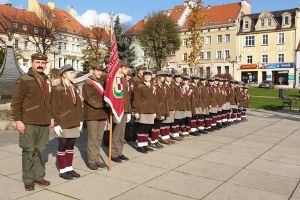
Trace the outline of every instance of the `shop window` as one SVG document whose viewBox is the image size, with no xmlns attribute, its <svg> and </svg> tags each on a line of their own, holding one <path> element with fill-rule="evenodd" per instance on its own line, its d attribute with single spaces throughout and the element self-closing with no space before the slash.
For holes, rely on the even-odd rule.
<svg viewBox="0 0 300 200">
<path fill-rule="evenodd" d="M 241 75 L 242 80 L 241 78 L 241 80 L 246 83 L 258 83 L 258 72 L 256 71 L 250 71 L 246 72 L 242 72 Z"/>
<path fill-rule="evenodd" d="M 287 71 L 273 71 L 272 74 L 273 80 L 275 85 L 288 85 L 288 78 L 289 72 Z"/>
</svg>

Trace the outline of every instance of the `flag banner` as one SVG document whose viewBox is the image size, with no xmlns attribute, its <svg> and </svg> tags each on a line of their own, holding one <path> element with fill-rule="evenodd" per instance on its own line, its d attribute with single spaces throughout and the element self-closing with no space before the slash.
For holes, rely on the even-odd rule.
<svg viewBox="0 0 300 200">
<path fill-rule="evenodd" d="M 116 38 L 114 33 L 113 31 L 111 38 L 110 58 L 109 61 L 108 76 L 105 90 L 104 99 L 110 106 L 115 119 L 117 123 L 120 123 L 124 113 L 124 107 L 123 88 L 122 81 L 120 71 L 120 66 L 118 54 L 117 43 Z"/>
</svg>

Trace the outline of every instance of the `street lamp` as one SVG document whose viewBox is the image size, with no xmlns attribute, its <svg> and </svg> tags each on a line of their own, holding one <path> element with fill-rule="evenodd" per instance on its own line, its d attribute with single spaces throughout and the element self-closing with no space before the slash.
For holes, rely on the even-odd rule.
<svg viewBox="0 0 300 200">
<path fill-rule="evenodd" d="M 241 56 L 236 56 L 235 59 L 232 59 L 229 55 L 228 60 L 228 62 L 232 64 L 233 74 L 232 72 L 232 77 L 234 80 L 234 72 L 235 70 L 234 65 L 239 62 L 240 62 L 242 56 L 240 55 Z"/>
</svg>

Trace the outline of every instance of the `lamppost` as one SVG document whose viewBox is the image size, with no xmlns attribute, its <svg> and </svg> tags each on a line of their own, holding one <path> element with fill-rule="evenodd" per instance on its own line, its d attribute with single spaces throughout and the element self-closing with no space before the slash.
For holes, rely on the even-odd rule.
<svg viewBox="0 0 300 200">
<path fill-rule="evenodd" d="M 240 62 L 242 56 L 240 55 L 241 56 L 236 56 L 235 59 L 232 59 L 229 55 L 228 60 L 228 62 L 232 64 L 232 70 L 233 68 L 232 76 L 233 80 L 234 78 L 234 74 L 235 68 L 234 67 L 236 63 Z"/>
</svg>

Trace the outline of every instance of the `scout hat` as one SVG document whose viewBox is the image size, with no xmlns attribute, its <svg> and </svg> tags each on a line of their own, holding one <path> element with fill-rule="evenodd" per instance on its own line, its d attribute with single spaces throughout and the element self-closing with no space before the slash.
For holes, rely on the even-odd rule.
<svg viewBox="0 0 300 200">
<path fill-rule="evenodd" d="M 103 71 L 107 68 L 106 67 L 105 63 L 101 62 L 95 62 L 93 63 L 92 63 L 91 67 L 92 69 L 96 69 L 102 71 Z"/>
<path fill-rule="evenodd" d="M 200 76 L 195 74 L 194 73 L 191 77 L 191 79 L 200 79 Z"/>
<path fill-rule="evenodd" d="M 157 76 L 167 76 L 168 72 L 164 71 L 158 71 L 157 74 Z"/>
<path fill-rule="evenodd" d="M 174 71 L 173 73 L 174 77 L 180 77 L 180 75 L 178 71 Z"/>
<path fill-rule="evenodd" d="M 31 55 L 31 59 L 32 61 L 35 60 L 42 60 L 47 61 L 48 57 L 45 55 L 41 53 L 35 53 Z"/>
<path fill-rule="evenodd" d="M 215 78 L 211 77 L 207 80 L 210 82 L 216 81 L 215 80 Z"/>
<path fill-rule="evenodd" d="M 152 71 L 148 69 L 146 69 L 143 74 L 144 75 L 152 75 Z"/>
<path fill-rule="evenodd" d="M 136 67 L 137 72 L 138 71 L 142 70 L 146 70 L 147 69 L 144 65 L 140 65 Z"/>
<path fill-rule="evenodd" d="M 69 64 L 67 64 L 63 66 L 60 68 L 60 75 L 61 75 L 68 71 L 75 71 L 75 69 Z"/>
<path fill-rule="evenodd" d="M 185 80 L 190 80 L 190 77 L 189 76 L 185 74 L 185 75 L 182 76 L 182 79 Z"/>
</svg>

